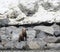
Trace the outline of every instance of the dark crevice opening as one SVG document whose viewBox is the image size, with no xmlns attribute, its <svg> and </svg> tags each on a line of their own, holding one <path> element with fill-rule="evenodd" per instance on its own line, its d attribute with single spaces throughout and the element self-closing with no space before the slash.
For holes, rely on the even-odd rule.
<svg viewBox="0 0 60 52">
<path fill-rule="evenodd" d="M 30 24 L 26 24 L 18 25 L 20 24 L 12 25 L 7 24 L 1 25 L 0 26 L 1 27 L 7 27 L 12 26 L 21 27 L 19 26 L 28 27 L 32 27 L 42 25 L 46 26 L 50 26 L 54 24 L 54 23 L 42 22 L 43 23 L 38 23 Z"/>
</svg>

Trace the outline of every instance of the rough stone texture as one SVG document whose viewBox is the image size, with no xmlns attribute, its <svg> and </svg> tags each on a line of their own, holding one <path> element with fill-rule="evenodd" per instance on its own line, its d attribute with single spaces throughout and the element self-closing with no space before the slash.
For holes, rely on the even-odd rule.
<svg viewBox="0 0 60 52">
<path fill-rule="evenodd" d="M 21 50 L 19 49 L 26 50 L 34 49 L 38 50 L 36 49 L 42 50 L 60 50 L 60 1 L 58 0 L 12 0 L 14 1 L 10 0 L 9 1 L 7 0 L 1 0 L 0 3 L 0 49 L 13 49 L 11 50 L 16 49 L 17 49 Z M 23 36 L 24 32 L 22 34 L 22 29 L 25 28 L 26 28 L 26 33 L 27 37 L 25 37 Z M 21 37 L 25 39 L 25 38 L 28 40 L 21 40 L 20 42 L 18 41 L 19 37 L 19 35 L 21 35 L 20 40 L 21 38 Z M 55 52 L 57 51 L 53 51 Z"/>
<path fill-rule="evenodd" d="M 25 0 L 17 0 L 13 1 L 15 0 L 11 1 L 13 0 L 7 1 L 9 0 L 4 1 L 6 0 L 1 0 L 0 3 L 0 16 L 1 14 L 0 18 L 2 16 L 6 17 L 6 20 L 7 18 L 9 22 L 8 23 L 4 20 L 1 21 L 0 19 L 1 23 L 2 26 L 2 23 L 5 24 L 13 25 L 20 24 L 18 25 L 25 24 L 30 24 L 37 23 L 46 22 L 51 23 L 55 22 L 59 23 L 60 21 L 60 13 L 59 15 L 60 11 L 59 9 L 60 7 L 60 1 L 54 0 L 56 1 L 52 0 L 54 1 L 50 0 L 45 0 L 47 1 L 43 0 L 32 0 L 34 1 L 30 0 L 31 1 Z M 3 5 L 3 3 L 4 3 L 4 4 Z M 4 6 L 5 6 L 5 7 L 4 8 Z M 32 18 L 33 18 L 33 19 L 32 20 Z"/>
<path fill-rule="evenodd" d="M 60 37 L 56 35 L 55 36 L 56 31 L 60 30 L 59 29 L 59 25 L 55 24 L 51 25 L 53 26 L 42 26 L 38 25 L 40 26 L 26 27 L 20 26 L 18 27 L 14 26 L 0 27 L 0 46 L 1 44 L 0 48 L 3 49 L 10 49 L 8 48 L 13 49 L 21 49 L 26 50 L 27 48 L 27 50 L 31 49 L 35 49 L 38 50 L 36 49 L 44 50 L 53 49 L 57 49 L 58 50 L 60 46 Z M 23 28 L 26 28 L 27 37 L 27 41 L 22 41 L 20 42 L 18 41 L 19 35 L 21 32 Z M 52 33 L 52 31 L 53 31 L 53 32 Z M 51 34 L 52 34 L 52 35 L 51 36 Z M 55 47 L 55 45 L 56 45 L 56 46 Z"/>
<path fill-rule="evenodd" d="M 43 39 L 43 40 L 48 43 L 59 43 L 60 41 L 60 37 L 48 36 Z"/>
<path fill-rule="evenodd" d="M 53 49 L 60 50 L 60 43 L 56 44 L 55 43 L 51 43 L 49 44 L 48 42 L 47 46 L 48 48 Z"/>
<path fill-rule="evenodd" d="M 27 29 L 27 34 L 28 40 L 30 40 L 34 39 L 36 35 L 36 31 L 32 29 L 28 30 Z"/>
<path fill-rule="evenodd" d="M 14 42 L 17 44 L 14 45 L 16 49 L 23 49 L 24 47 L 25 45 L 26 47 L 26 42 L 24 41 L 20 41 L 22 42 Z"/>
<path fill-rule="evenodd" d="M 60 26 L 59 26 L 55 24 L 52 26 L 54 29 L 54 34 L 56 37 L 60 36 Z"/>
<path fill-rule="evenodd" d="M 42 39 L 38 38 L 40 39 L 36 38 L 30 41 L 27 41 L 27 45 L 28 45 L 30 49 L 44 49 L 46 42 L 45 43 Z"/>
<path fill-rule="evenodd" d="M 38 38 L 45 38 L 47 35 L 45 32 L 41 31 L 38 33 L 37 31 L 36 36 Z"/>
<path fill-rule="evenodd" d="M 54 29 L 50 26 L 51 27 L 47 26 L 37 26 L 32 29 L 43 31 L 47 33 L 52 34 L 54 33 Z"/>
</svg>

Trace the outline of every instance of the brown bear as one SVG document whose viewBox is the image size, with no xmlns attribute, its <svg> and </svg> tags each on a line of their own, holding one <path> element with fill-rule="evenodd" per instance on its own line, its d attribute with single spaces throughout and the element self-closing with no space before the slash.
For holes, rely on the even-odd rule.
<svg viewBox="0 0 60 52">
<path fill-rule="evenodd" d="M 19 33 L 19 37 L 18 41 L 21 42 L 19 41 L 24 41 L 25 40 L 26 42 L 27 38 L 26 28 L 23 28 L 20 34 Z"/>
</svg>

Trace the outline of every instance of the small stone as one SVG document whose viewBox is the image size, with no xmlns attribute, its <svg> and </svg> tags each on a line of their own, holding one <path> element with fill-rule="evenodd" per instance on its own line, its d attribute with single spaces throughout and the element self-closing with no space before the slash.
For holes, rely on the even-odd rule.
<svg viewBox="0 0 60 52">
<path fill-rule="evenodd" d="M 60 36 L 60 31 L 55 31 L 54 34 L 57 38 L 58 37 Z"/>
</svg>

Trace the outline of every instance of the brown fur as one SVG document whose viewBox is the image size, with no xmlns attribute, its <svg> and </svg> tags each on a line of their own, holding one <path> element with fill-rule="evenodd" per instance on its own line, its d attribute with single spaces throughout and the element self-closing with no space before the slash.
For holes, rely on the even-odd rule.
<svg viewBox="0 0 60 52">
<path fill-rule="evenodd" d="M 20 33 L 18 41 L 20 42 L 21 41 L 27 40 L 27 35 L 26 30 L 27 29 L 23 28 L 21 33 Z"/>
</svg>

